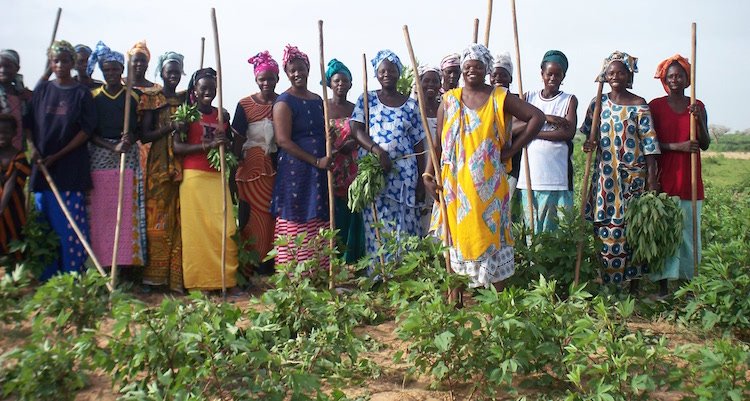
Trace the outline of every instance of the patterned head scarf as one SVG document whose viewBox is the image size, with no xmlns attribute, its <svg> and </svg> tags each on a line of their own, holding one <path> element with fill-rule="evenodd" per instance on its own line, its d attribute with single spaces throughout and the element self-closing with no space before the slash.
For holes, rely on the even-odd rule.
<svg viewBox="0 0 750 401">
<path fill-rule="evenodd" d="M 540 67 L 543 68 L 545 62 L 552 62 L 556 63 L 562 67 L 564 75 L 566 74 L 568 69 L 568 60 L 564 53 L 558 50 L 550 50 L 545 53 L 541 62 Z"/>
<path fill-rule="evenodd" d="M 87 52 L 85 53 L 90 54 L 92 53 L 92 49 L 88 46 L 83 44 L 76 44 L 74 48 L 76 52 Z"/>
<path fill-rule="evenodd" d="M 510 53 L 506 51 L 506 52 L 496 54 L 493 60 L 493 68 L 504 68 L 512 77 L 513 71 L 513 66 L 511 58 Z"/>
<path fill-rule="evenodd" d="M 342 73 L 346 75 L 349 79 L 351 83 L 352 77 L 350 70 L 341 62 L 334 58 L 329 61 L 325 74 L 326 86 L 330 87 L 332 78 L 335 74 Z"/>
<path fill-rule="evenodd" d="M 633 80 L 633 75 L 638 72 L 637 63 L 638 58 L 631 56 L 625 52 L 615 51 L 604 60 L 603 66 L 601 71 L 597 77 L 596 82 L 606 82 L 606 72 L 609 66 L 614 62 L 621 62 L 628 70 L 631 74 L 626 86 L 628 89 L 632 88 Z"/>
<path fill-rule="evenodd" d="M 158 57 L 155 72 L 155 77 L 160 77 L 162 73 L 164 66 L 170 62 L 177 62 L 180 67 L 180 71 L 182 75 L 185 75 L 184 70 L 184 56 L 178 53 L 172 51 L 168 51 Z"/>
<path fill-rule="evenodd" d="M 424 75 L 428 72 L 436 72 L 439 77 L 439 79 L 442 79 L 442 71 L 437 67 L 431 65 L 425 64 L 421 65 L 419 65 L 417 69 L 417 74 L 420 80 L 422 79 Z"/>
<path fill-rule="evenodd" d="M 677 63 L 684 68 L 687 77 L 686 86 L 688 88 L 691 84 L 691 78 L 690 76 L 691 66 L 688 59 L 684 57 L 679 54 L 677 54 L 665 60 L 658 64 L 654 78 L 660 79 L 663 86 L 666 92 L 669 93 L 669 88 L 666 82 L 667 71 L 670 65 L 676 62 Z"/>
<path fill-rule="evenodd" d="M 15 50 L 9 49 L 2 49 L 4 50 L 0 50 L 0 57 L 4 57 L 10 60 L 17 67 L 15 68 L 20 68 L 20 59 L 18 54 Z"/>
<path fill-rule="evenodd" d="M 192 76 L 188 85 L 187 91 L 189 98 L 188 102 L 190 105 L 195 104 L 196 99 L 195 98 L 194 91 L 198 83 L 202 78 L 209 77 L 217 80 L 217 74 L 214 69 L 209 67 L 197 70 Z"/>
<path fill-rule="evenodd" d="M 273 72 L 277 75 L 279 74 L 279 67 L 277 62 L 275 61 L 267 50 L 265 50 L 248 59 L 248 63 L 253 64 L 253 71 L 256 76 L 262 72 L 269 70 Z"/>
<path fill-rule="evenodd" d="M 128 53 L 131 57 L 138 53 L 142 53 L 142 54 L 146 55 L 148 61 L 150 61 L 151 55 L 146 43 L 145 39 L 133 45 L 129 51 L 128 49 Z"/>
<path fill-rule="evenodd" d="M 379 51 L 373 59 L 371 59 L 371 63 L 375 71 L 374 77 L 377 77 L 377 70 L 380 64 L 385 60 L 387 60 L 396 65 L 398 72 L 399 76 L 402 74 L 403 66 L 400 60 L 396 54 L 390 50 L 385 49 Z"/>
<path fill-rule="evenodd" d="M 87 73 L 90 77 L 98 63 L 99 69 L 102 69 L 102 64 L 106 62 L 115 61 L 124 66 L 124 54 L 112 50 L 101 41 L 96 44 L 96 49 L 90 53 L 87 65 Z"/>
<path fill-rule="evenodd" d="M 460 60 L 461 56 L 457 53 L 451 53 L 443 58 L 440 63 L 440 70 L 444 70 L 450 67 L 460 67 Z"/>
<path fill-rule="evenodd" d="M 68 53 L 72 58 L 74 65 L 77 59 L 77 54 L 74 47 L 68 42 L 63 40 L 59 41 L 55 41 L 50 47 L 48 52 L 48 56 L 50 59 L 55 55 L 64 53 Z"/>
<path fill-rule="evenodd" d="M 303 52 L 299 50 L 297 46 L 292 46 L 288 44 L 285 48 L 283 53 L 282 60 L 283 64 L 285 68 L 288 63 L 295 59 L 300 59 L 304 61 L 308 69 L 310 68 L 310 64 L 308 56 Z"/>
<path fill-rule="evenodd" d="M 472 44 L 464 50 L 461 57 L 461 67 L 462 71 L 465 63 L 470 60 L 477 60 L 483 63 L 485 67 L 487 75 L 491 73 L 493 64 L 493 58 L 489 50 L 484 46 L 480 44 Z"/>
</svg>

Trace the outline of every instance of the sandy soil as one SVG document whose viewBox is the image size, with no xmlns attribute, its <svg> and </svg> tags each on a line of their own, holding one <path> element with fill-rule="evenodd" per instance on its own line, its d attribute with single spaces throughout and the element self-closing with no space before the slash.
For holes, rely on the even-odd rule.
<svg viewBox="0 0 750 401">
<path fill-rule="evenodd" d="M 704 152 L 701 154 L 705 157 L 715 157 L 721 155 L 727 158 L 738 159 L 743 159 L 745 160 L 750 159 L 750 152 Z"/>
</svg>

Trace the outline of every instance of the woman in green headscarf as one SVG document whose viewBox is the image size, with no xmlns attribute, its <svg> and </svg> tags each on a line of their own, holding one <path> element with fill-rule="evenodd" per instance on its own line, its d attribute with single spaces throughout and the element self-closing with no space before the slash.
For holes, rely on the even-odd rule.
<svg viewBox="0 0 750 401">
<path fill-rule="evenodd" d="M 354 263 L 365 254 L 364 222 L 361 214 L 350 211 L 347 206 L 347 195 L 348 187 L 357 175 L 357 167 L 356 163 L 358 144 L 351 134 L 349 120 L 355 105 L 347 100 L 347 95 L 352 86 L 352 77 L 348 68 L 341 62 L 334 58 L 328 64 L 325 76 L 326 84 L 332 91 L 332 98 L 327 100 L 329 115 L 330 132 L 335 137 L 334 148 L 334 165 L 333 169 L 334 179 L 335 211 L 336 228 L 340 230 L 339 235 L 345 246 L 344 256 L 346 263 L 350 264 Z"/>
</svg>

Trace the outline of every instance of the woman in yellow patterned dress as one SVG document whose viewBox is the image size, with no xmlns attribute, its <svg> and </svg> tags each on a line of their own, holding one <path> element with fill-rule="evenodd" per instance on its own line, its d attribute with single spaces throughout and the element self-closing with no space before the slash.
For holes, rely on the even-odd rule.
<svg viewBox="0 0 750 401">
<path fill-rule="evenodd" d="M 470 276 L 470 287 L 488 287 L 492 284 L 501 291 L 503 280 L 514 274 L 513 241 L 510 229 L 510 201 L 506 170 L 510 168 L 508 161 L 537 135 L 545 119 L 541 111 L 514 96 L 507 96 L 506 88 L 490 86 L 485 82 L 493 64 L 492 56 L 485 46 L 474 44 L 465 49 L 460 60 L 465 86 L 448 91 L 444 96 L 438 112 L 438 130 L 442 138 L 436 145 L 441 170 L 442 186 L 447 206 L 451 267 L 456 273 Z M 437 200 L 438 183 L 434 180 L 432 163 L 428 163 L 427 170 L 423 177 L 427 191 Z M 510 121 L 511 115 L 527 123 L 525 130 L 511 143 Z M 433 219 L 433 228 L 442 222 L 439 213 Z"/>
<path fill-rule="evenodd" d="M 147 157 L 146 182 L 147 260 L 143 273 L 143 290 L 148 291 L 149 286 L 160 286 L 169 285 L 170 290 L 183 292 L 181 229 L 179 221 L 179 182 L 181 178 L 181 167 L 173 152 L 173 133 L 186 130 L 186 123 L 170 119 L 178 107 L 186 101 L 186 91 L 176 92 L 176 88 L 184 75 L 183 55 L 173 52 L 167 52 L 158 58 L 156 74 L 164 80 L 164 87 L 154 97 L 161 107 L 145 111 L 142 124 L 144 131 L 142 142 L 151 146 Z"/>
</svg>

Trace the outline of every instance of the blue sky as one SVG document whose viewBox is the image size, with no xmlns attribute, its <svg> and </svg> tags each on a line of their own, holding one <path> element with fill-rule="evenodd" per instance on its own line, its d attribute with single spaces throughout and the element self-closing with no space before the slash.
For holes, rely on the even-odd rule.
<svg viewBox="0 0 750 401">
<path fill-rule="evenodd" d="M 19 50 L 27 86 L 32 87 L 41 73 L 57 6 L 63 9 L 57 38 L 93 46 L 100 39 L 114 49 L 124 53 L 136 41 L 146 38 L 154 60 L 158 54 L 170 49 L 185 54 L 188 74 L 199 67 L 200 36 L 206 37 L 206 66 L 214 66 L 214 50 L 209 8 L 216 7 L 220 33 L 224 88 L 224 107 L 233 112 L 239 99 L 257 90 L 247 58 L 262 50 L 268 50 L 279 60 L 284 46 L 290 42 L 309 54 L 312 64 L 309 88 L 320 94 L 317 19 L 324 20 L 326 61 L 334 56 L 349 66 L 354 76 L 354 86 L 349 96 L 352 101 L 362 92 L 362 52 L 371 57 L 381 48 L 391 48 L 408 64 L 408 55 L 401 26 L 408 24 L 417 59 L 435 65 L 447 53 L 460 51 L 471 42 L 474 17 L 480 19 L 480 43 L 484 37 L 487 8 L 487 0 L 383 0 L 368 2 L 354 0 L 196 1 L 132 0 L 126 1 L 63 0 L 56 2 L 41 0 L 0 0 L 5 14 L 4 23 L 0 27 L 0 47 Z M 569 57 L 570 67 L 562 89 L 576 95 L 580 99 L 579 116 L 596 91 L 595 77 L 601 66 L 602 59 L 616 49 L 640 57 L 633 92 L 649 100 L 665 95 L 661 85 L 653 76 L 658 62 L 676 53 L 690 55 L 690 23 L 696 21 L 698 28 L 697 95 L 707 106 L 710 123 L 722 124 L 738 130 L 750 128 L 750 115 L 740 100 L 728 96 L 736 68 L 750 65 L 750 26 L 745 19 L 750 13 L 750 2 L 737 0 L 632 0 L 628 1 L 594 0 L 517 0 L 523 89 L 527 91 L 541 88 L 539 61 L 548 49 L 562 50 Z M 494 0 L 489 48 L 494 53 L 506 50 L 515 53 L 509 0 Z M 289 87 L 288 82 L 282 72 L 279 93 Z M 377 84 L 368 65 L 370 89 L 375 89 Z M 518 74 L 514 73 L 513 91 L 517 91 Z M 146 74 L 153 81 L 153 65 Z"/>
</svg>

